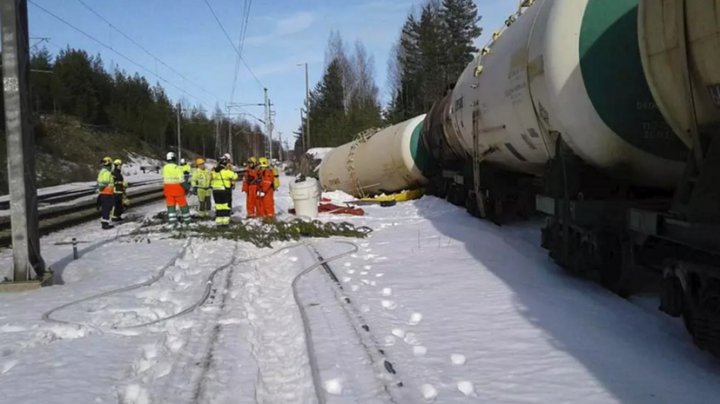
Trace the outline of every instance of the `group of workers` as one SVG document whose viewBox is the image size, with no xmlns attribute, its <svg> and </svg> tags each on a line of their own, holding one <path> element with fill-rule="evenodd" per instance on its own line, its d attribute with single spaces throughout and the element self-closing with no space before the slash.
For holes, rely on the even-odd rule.
<svg viewBox="0 0 720 404">
<path fill-rule="evenodd" d="M 274 192 L 279 186 L 279 181 L 277 169 L 270 168 L 268 159 L 264 157 L 258 158 L 252 157 L 247 161 L 245 173 L 243 180 L 242 191 L 246 193 L 247 216 L 250 218 L 257 217 L 263 217 L 274 218 L 275 214 L 274 203 Z"/>
<path fill-rule="evenodd" d="M 217 160 L 217 164 L 209 171 L 203 158 L 196 159 L 195 169 L 183 159 L 176 163 L 177 155 L 173 152 L 168 152 L 162 170 L 164 196 L 166 201 L 168 222 L 173 225 L 191 222 L 191 216 L 187 196 L 191 194 L 197 195 L 198 201 L 197 214 L 202 218 L 210 218 L 212 199 L 215 203 L 215 220 L 217 225 L 226 226 L 230 224 L 232 212 L 232 192 L 239 179 L 229 154 L 225 154 Z M 278 169 L 270 167 L 269 159 L 265 157 L 251 157 L 246 164 L 245 174 L 242 179 L 242 191 L 246 193 L 247 217 L 274 220 L 275 215 L 274 202 L 274 192 L 279 186 Z M 129 203 L 126 194 L 128 184 L 123 177 L 121 160 L 104 157 L 101 162 L 101 166 L 97 179 L 98 197 L 97 201 L 101 216 L 101 229 L 110 229 L 114 227 L 112 222 L 122 222 L 125 208 Z"/>
<path fill-rule="evenodd" d="M 211 209 L 211 197 L 215 204 L 215 221 L 217 226 L 226 226 L 230 224 L 232 212 L 232 192 L 239 179 L 229 154 L 225 154 L 217 160 L 217 164 L 209 171 L 203 158 L 198 158 L 194 169 L 182 159 L 179 165 L 175 163 L 177 156 L 172 151 L 166 154 L 166 162 L 162 171 L 169 224 L 190 223 L 190 212 L 187 200 L 187 194 L 195 194 L 198 198 L 198 215 L 202 218 L 209 218 Z M 274 219 L 274 191 L 279 185 L 276 170 L 270 167 L 268 158 L 263 157 L 259 159 L 251 158 L 248 162 L 243 180 L 243 192 L 247 192 L 247 218 L 255 218 Z M 180 212 L 176 211 L 179 206 Z"/>
<path fill-rule="evenodd" d="M 104 157 L 101 162 L 101 168 L 98 175 L 97 182 L 97 187 L 99 194 L 97 201 L 101 214 L 101 223 L 102 229 L 113 229 L 112 222 L 119 222 L 123 220 L 122 215 L 127 204 L 126 191 L 129 184 L 124 179 L 122 172 L 122 162 L 119 158 L 114 160 L 110 157 Z"/>
</svg>

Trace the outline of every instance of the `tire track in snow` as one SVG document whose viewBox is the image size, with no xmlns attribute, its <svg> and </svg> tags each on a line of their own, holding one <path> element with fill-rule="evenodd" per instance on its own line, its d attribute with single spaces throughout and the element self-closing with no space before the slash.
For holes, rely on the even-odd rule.
<svg viewBox="0 0 720 404">
<path fill-rule="evenodd" d="M 125 380 L 134 382 L 125 386 L 119 393 L 121 402 L 136 403 L 143 403 L 148 394 L 146 387 L 151 387 L 158 379 L 163 379 L 162 385 L 151 393 L 157 402 L 192 402 L 197 388 L 202 382 L 203 378 L 200 374 L 205 365 L 211 363 L 207 358 L 212 346 L 216 327 L 222 311 L 215 303 L 219 292 L 221 297 L 220 307 L 224 305 L 226 284 L 231 271 L 227 270 L 236 262 L 238 249 L 236 244 L 235 249 L 226 263 L 214 269 L 206 282 L 207 287 L 198 301 L 186 309 L 165 319 L 160 323 L 151 324 L 152 330 L 164 334 L 161 343 L 146 347 L 143 356 L 135 362 Z M 205 304 L 204 313 L 194 318 L 178 318 L 180 314 L 188 314 Z M 222 282 L 215 281 L 215 277 L 219 273 L 226 275 Z M 158 348 L 163 351 L 164 356 L 171 360 L 162 360 L 157 353 Z M 197 386 L 189 392 L 188 385 Z M 209 337 L 203 330 L 211 330 Z M 142 394 L 133 394 L 139 390 Z M 171 319 L 176 319 L 176 321 L 166 322 Z M 146 354 L 149 349 L 153 354 Z"/>
<path fill-rule="evenodd" d="M 205 397 L 207 386 L 207 374 L 214 365 L 215 359 L 215 351 L 217 343 L 223 327 L 219 320 L 222 315 L 226 313 L 227 300 L 229 293 L 233 286 L 233 280 L 234 268 L 230 268 L 226 273 L 222 289 L 219 293 L 221 294 L 221 299 L 218 308 L 218 312 L 214 319 L 214 325 L 211 332 L 206 353 L 200 363 L 200 373 L 195 384 L 193 395 L 193 403 L 202 403 L 207 401 L 201 399 Z M 211 296 L 211 299 L 215 297 Z"/>
<path fill-rule="evenodd" d="M 298 273 L 298 268 L 289 260 L 274 259 L 269 261 L 261 267 L 256 264 L 248 271 L 239 275 L 242 280 L 241 303 L 249 323 L 248 338 L 258 369 L 256 384 L 255 400 L 259 403 L 309 403 L 316 402 L 315 387 L 313 383 L 304 333 L 304 327 L 299 310 L 293 299 L 292 282 Z"/>
<path fill-rule="evenodd" d="M 357 337 L 360 344 L 363 348 L 368 359 L 377 369 L 377 377 L 376 381 L 380 384 L 381 390 L 385 392 L 388 402 L 392 403 L 405 402 L 410 402 L 406 393 L 399 389 L 405 386 L 402 381 L 398 378 L 397 371 L 392 363 L 387 357 L 385 351 L 381 348 L 379 343 L 371 332 L 368 323 L 353 304 L 351 300 L 344 292 L 344 288 L 329 264 L 316 248 L 312 246 L 308 246 L 308 250 L 319 262 L 323 262 L 322 267 L 327 276 L 333 281 L 335 296 L 346 317 Z"/>
</svg>

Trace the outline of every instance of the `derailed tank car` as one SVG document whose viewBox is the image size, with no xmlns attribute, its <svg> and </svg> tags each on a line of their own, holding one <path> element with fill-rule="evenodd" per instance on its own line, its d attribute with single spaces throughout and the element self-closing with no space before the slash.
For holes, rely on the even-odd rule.
<svg viewBox="0 0 720 404">
<path fill-rule="evenodd" d="M 658 269 L 665 277 L 661 308 L 672 315 L 681 315 L 698 345 L 720 355 L 720 186 L 720 142 L 717 138 L 720 118 L 720 60 L 718 0 L 704 0 L 696 2 L 619 0 L 610 2 L 599 0 L 558 1 L 538 0 L 525 5 L 464 72 L 452 93 L 428 114 L 423 141 L 436 159 L 435 170 L 427 174 L 438 193 L 459 204 L 464 203 L 476 214 L 499 222 L 524 207 L 517 202 L 535 197 L 535 207 L 549 217 L 542 233 L 542 242 L 556 261 L 573 272 L 595 274 L 606 287 L 624 294 L 640 267 Z"/>
<path fill-rule="evenodd" d="M 572 272 L 592 274 L 608 288 L 624 294 L 640 268 L 656 269 L 665 278 L 660 308 L 668 314 L 682 316 L 697 345 L 720 356 L 720 138 L 720 14 L 720 0 L 526 0 L 462 74 L 452 92 L 433 106 L 426 116 L 413 119 L 413 133 L 422 132 L 415 150 L 423 156 L 422 175 L 430 192 L 466 207 L 472 214 L 499 222 L 537 210 L 548 216 L 542 232 L 542 243 L 553 259 Z M 355 156 L 347 144 L 335 167 L 348 166 L 345 178 L 363 175 L 362 184 L 372 184 L 382 181 L 377 167 L 385 167 L 408 145 L 385 143 L 381 152 Z M 413 186 L 410 180 L 394 184 L 394 188 Z M 357 161 L 373 169 L 357 171 Z M 357 186 L 350 180 L 349 192 L 356 193 Z M 337 173 L 338 184 L 349 182 Z M 401 147 L 395 152 L 384 147 Z"/>
<path fill-rule="evenodd" d="M 338 147 L 327 153 L 319 168 L 320 183 L 324 189 L 339 190 L 358 196 L 400 191 L 420 187 L 428 181 L 421 173 L 426 166 L 428 159 L 420 144 L 420 140 L 425 114 L 380 130 L 368 130 L 358 135 L 354 141 Z"/>
</svg>

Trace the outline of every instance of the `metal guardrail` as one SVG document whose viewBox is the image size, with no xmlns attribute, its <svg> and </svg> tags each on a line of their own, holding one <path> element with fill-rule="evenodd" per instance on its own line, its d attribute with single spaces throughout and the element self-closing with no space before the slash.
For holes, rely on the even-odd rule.
<svg viewBox="0 0 720 404">
<path fill-rule="evenodd" d="M 42 207 L 49 204 L 55 204 L 69 201 L 86 196 L 92 195 L 96 193 L 96 189 L 95 185 L 88 185 L 84 187 L 79 187 L 76 189 L 61 191 L 50 192 L 38 196 L 38 205 Z M 128 183 L 130 189 L 153 184 L 160 184 L 161 180 L 158 179 L 133 182 Z M 0 210 L 10 210 L 10 203 L 6 194 L 0 197 Z"/>
<path fill-rule="evenodd" d="M 59 204 L 51 205 L 39 208 L 39 228 L 41 234 L 46 234 L 52 231 L 65 227 L 86 221 L 99 218 L 99 213 L 96 202 L 95 191 L 90 194 L 77 199 L 75 203 Z M 137 206 L 163 199 L 162 184 L 148 185 L 128 190 L 128 197 L 131 198 L 132 206 Z M 9 246 L 11 242 L 10 216 L 0 216 L 0 246 Z"/>
</svg>

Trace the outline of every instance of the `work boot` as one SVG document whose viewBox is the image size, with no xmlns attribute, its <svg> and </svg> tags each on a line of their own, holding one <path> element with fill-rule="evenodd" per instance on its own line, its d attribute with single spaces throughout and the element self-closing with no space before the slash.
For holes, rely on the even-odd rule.
<svg viewBox="0 0 720 404">
<path fill-rule="evenodd" d="M 114 226 L 109 223 L 105 222 L 102 222 L 102 229 L 105 230 L 109 230 L 114 228 Z"/>
</svg>

